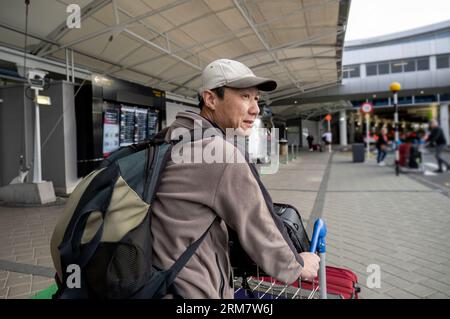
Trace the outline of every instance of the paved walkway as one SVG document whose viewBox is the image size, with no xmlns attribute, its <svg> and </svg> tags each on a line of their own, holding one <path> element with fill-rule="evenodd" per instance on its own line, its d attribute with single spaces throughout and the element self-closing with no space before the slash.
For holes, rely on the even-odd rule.
<svg viewBox="0 0 450 319">
<path fill-rule="evenodd" d="M 28 298 L 31 294 L 47 287 L 53 282 L 52 278 L 54 274 L 53 265 L 50 255 L 50 238 L 59 215 L 63 206 L 16 208 L 0 206 L 0 298 Z"/>
<path fill-rule="evenodd" d="M 326 221 L 329 229 L 327 264 L 351 269 L 356 272 L 363 287 L 362 298 L 450 298 L 450 200 L 448 192 L 427 185 L 405 175 L 395 176 L 391 167 L 377 167 L 372 158 L 368 163 L 353 164 L 350 153 L 315 153 L 303 152 L 293 161 L 281 166 L 277 174 L 263 176 L 263 180 L 275 202 L 291 203 L 300 210 L 309 231 L 315 219 L 321 215 Z M 53 270 L 49 248 L 49 240 L 54 226 L 63 206 L 53 206 L 40 208 L 18 208 L 0 207 L 0 298 L 27 298 L 33 293 L 48 286 L 52 281 Z M 366 283 L 368 265 L 380 266 L 381 287 L 369 289 Z"/>
</svg>

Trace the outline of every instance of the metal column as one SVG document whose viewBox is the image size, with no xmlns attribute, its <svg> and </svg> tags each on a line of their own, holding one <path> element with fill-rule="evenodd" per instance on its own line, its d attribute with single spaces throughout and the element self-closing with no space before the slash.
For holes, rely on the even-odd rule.
<svg viewBox="0 0 450 319">
<path fill-rule="evenodd" d="M 339 119 L 340 135 L 340 145 L 343 146 L 347 146 L 348 142 L 347 141 L 347 119 L 346 112 L 347 111 L 344 110 L 340 111 Z"/>
</svg>

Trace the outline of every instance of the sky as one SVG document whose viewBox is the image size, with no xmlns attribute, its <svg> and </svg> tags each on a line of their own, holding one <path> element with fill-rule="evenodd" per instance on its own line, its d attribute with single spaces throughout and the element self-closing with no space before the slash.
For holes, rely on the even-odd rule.
<svg viewBox="0 0 450 319">
<path fill-rule="evenodd" d="M 444 21 L 450 20 L 450 0 L 352 0 L 350 10 L 349 20 L 346 33 L 346 41 L 368 38 L 394 33 L 411 29 Z"/>
</svg>

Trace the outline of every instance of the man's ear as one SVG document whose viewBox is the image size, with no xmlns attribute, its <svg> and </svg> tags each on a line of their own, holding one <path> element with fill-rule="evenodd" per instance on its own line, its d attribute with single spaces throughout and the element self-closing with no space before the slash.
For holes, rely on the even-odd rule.
<svg viewBox="0 0 450 319">
<path fill-rule="evenodd" d="M 204 104 L 204 106 L 213 111 L 215 110 L 216 105 L 216 101 L 217 97 L 216 96 L 212 91 L 208 90 L 207 90 L 202 93 Z"/>
</svg>

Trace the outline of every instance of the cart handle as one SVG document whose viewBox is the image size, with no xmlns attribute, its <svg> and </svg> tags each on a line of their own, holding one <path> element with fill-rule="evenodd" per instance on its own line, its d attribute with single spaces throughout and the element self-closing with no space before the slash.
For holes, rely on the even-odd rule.
<svg viewBox="0 0 450 319">
<path fill-rule="evenodd" d="M 326 251 L 326 238 L 327 230 L 326 223 L 320 218 L 315 221 L 314 228 L 311 242 L 310 251 L 312 253 L 318 252 L 321 253 L 325 253 Z"/>
</svg>

